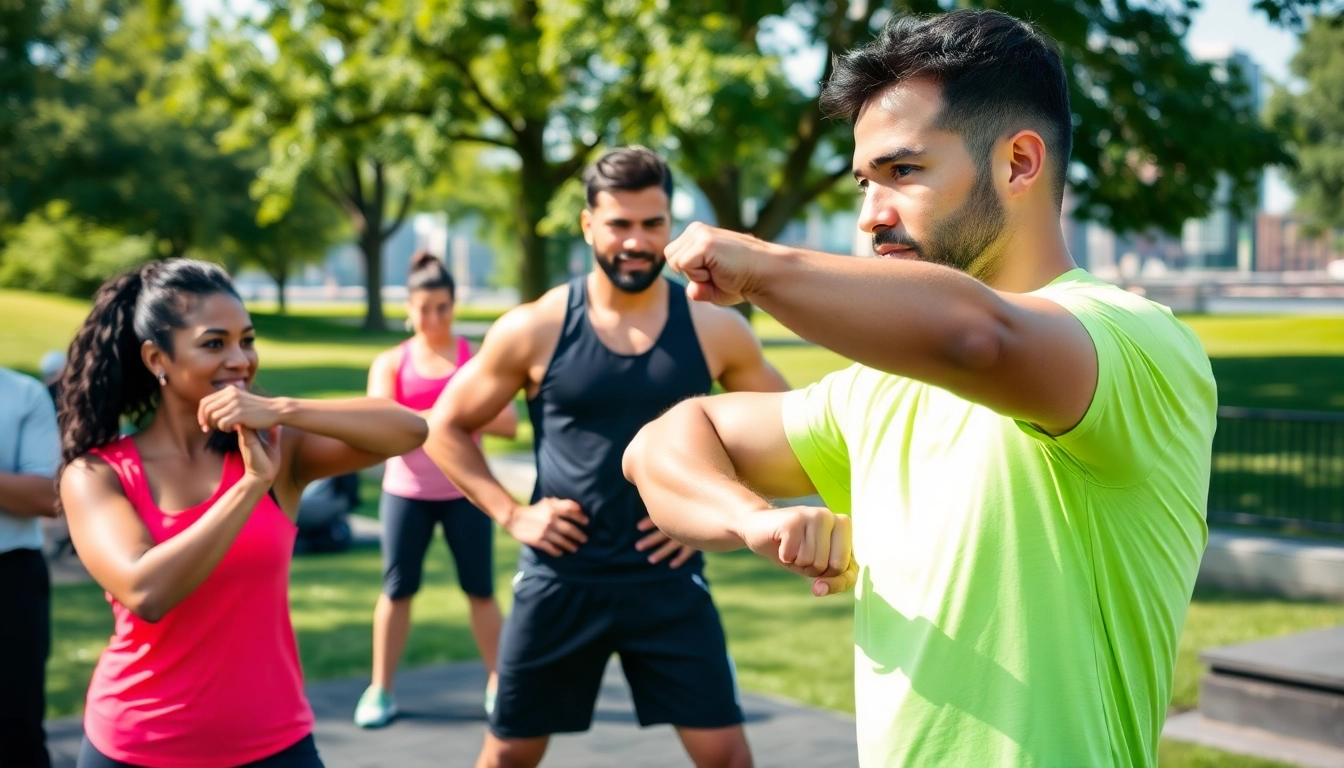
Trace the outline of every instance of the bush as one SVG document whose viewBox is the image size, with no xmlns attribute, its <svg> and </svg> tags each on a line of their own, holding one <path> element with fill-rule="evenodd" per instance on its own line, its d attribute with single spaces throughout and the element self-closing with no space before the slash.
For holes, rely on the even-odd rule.
<svg viewBox="0 0 1344 768">
<path fill-rule="evenodd" d="M 154 257 L 155 245 L 152 237 L 132 235 L 93 223 L 71 212 L 67 202 L 54 201 L 41 210 L 29 214 L 24 221 L 6 232 L 4 250 L 0 252 L 0 286 L 59 293 L 86 298 L 106 279 Z"/>
</svg>

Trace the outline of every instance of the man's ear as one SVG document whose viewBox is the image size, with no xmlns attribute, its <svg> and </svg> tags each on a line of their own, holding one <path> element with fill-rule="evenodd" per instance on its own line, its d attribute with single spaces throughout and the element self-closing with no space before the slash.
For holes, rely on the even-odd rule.
<svg viewBox="0 0 1344 768">
<path fill-rule="evenodd" d="M 1043 183 L 1046 179 L 1047 152 L 1045 143 L 1038 132 L 1031 130 L 1022 130 L 1007 140 L 1005 150 L 1009 171 L 1007 186 L 1007 195 L 1010 199 L 1023 196 L 1038 184 Z"/>
</svg>

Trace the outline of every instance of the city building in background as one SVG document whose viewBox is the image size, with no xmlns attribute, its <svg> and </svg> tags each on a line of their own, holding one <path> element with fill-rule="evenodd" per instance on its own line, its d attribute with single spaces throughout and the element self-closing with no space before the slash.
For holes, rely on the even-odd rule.
<svg viewBox="0 0 1344 768">
<path fill-rule="evenodd" d="M 1261 271 L 1277 272 L 1294 271 L 1329 271 L 1331 262 L 1344 260 L 1344 233 L 1328 231 L 1308 234 L 1309 230 L 1301 218 L 1293 215 L 1261 213 L 1257 219 L 1256 251 L 1258 256 L 1257 268 Z"/>
<path fill-rule="evenodd" d="M 1238 216 L 1230 206 L 1230 181 L 1225 178 L 1219 178 L 1213 210 L 1206 218 L 1188 220 L 1182 230 L 1181 245 L 1186 267 L 1198 269 L 1233 269 L 1247 273 L 1255 268 L 1255 215 L 1264 205 L 1264 179 L 1262 173 L 1258 180 L 1254 211 Z M 1245 53 L 1225 44 L 1197 44 L 1192 47 L 1193 58 L 1211 65 L 1215 80 L 1228 85 L 1238 79 L 1247 87 L 1239 105 L 1247 109 L 1253 115 L 1259 115 L 1263 108 L 1264 85 L 1260 67 Z"/>
</svg>

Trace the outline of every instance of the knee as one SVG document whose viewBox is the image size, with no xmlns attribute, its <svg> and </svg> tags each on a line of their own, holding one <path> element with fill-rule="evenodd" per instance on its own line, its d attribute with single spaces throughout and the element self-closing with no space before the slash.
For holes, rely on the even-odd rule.
<svg viewBox="0 0 1344 768">
<path fill-rule="evenodd" d="M 383 590 L 383 595 L 394 604 L 408 601 L 418 592 L 420 585 L 418 581 L 400 578 L 384 579 Z"/>
<path fill-rule="evenodd" d="M 744 737 L 725 739 L 711 745 L 700 745 L 693 756 L 693 761 L 698 768 L 753 768 L 753 762 L 750 749 Z"/>
<path fill-rule="evenodd" d="M 535 768 L 544 756 L 545 740 L 538 744 L 532 739 L 517 740 L 488 737 L 475 768 Z"/>
<path fill-rule="evenodd" d="M 467 599 L 472 610 L 478 610 L 494 608 L 497 604 L 494 595 L 482 595 L 467 593 Z"/>
<path fill-rule="evenodd" d="M 753 768 L 752 758 L 748 747 L 744 741 L 725 749 L 704 767 L 707 768 Z"/>
<path fill-rule="evenodd" d="M 395 609 L 402 609 L 410 606 L 416 591 L 407 591 L 399 589 L 385 589 L 382 596 L 389 605 Z"/>
</svg>

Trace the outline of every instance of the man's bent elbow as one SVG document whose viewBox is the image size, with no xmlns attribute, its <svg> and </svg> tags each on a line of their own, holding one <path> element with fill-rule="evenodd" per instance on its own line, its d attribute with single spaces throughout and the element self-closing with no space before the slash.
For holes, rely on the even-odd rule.
<svg viewBox="0 0 1344 768">
<path fill-rule="evenodd" d="M 638 485 L 638 469 L 643 458 L 644 446 L 648 439 L 647 435 L 652 424 L 643 426 L 626 448 L 622 457 L 622 470 L 626 479 L 633 484 Z"/>
</svg>

